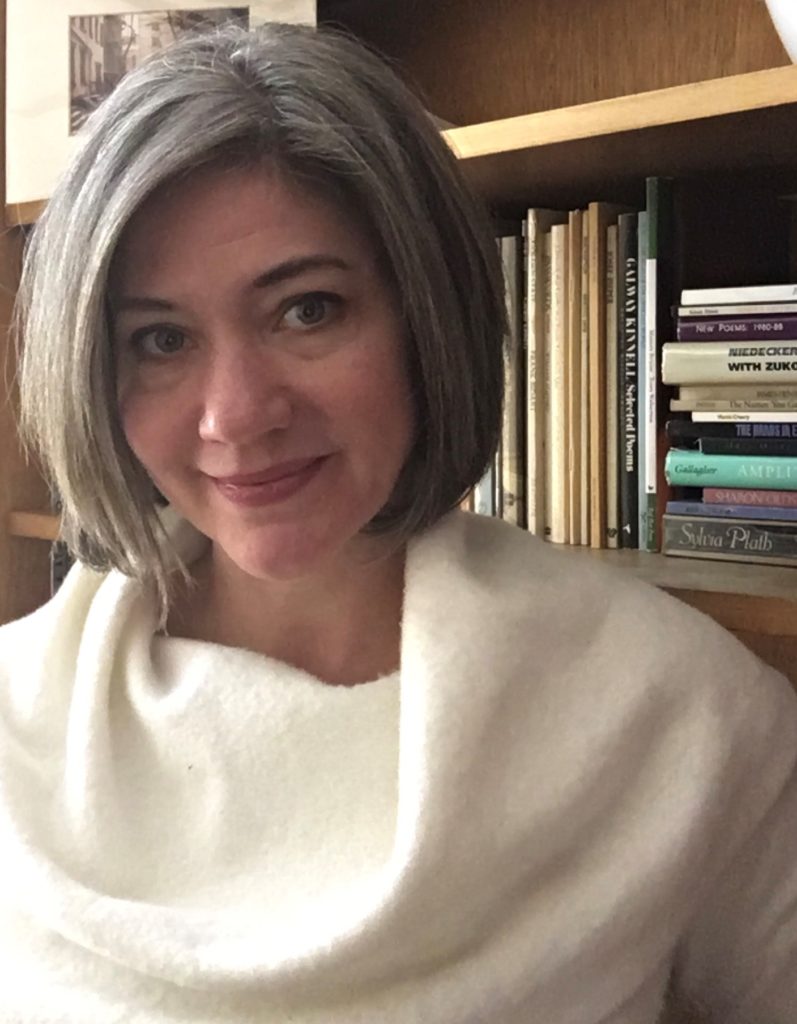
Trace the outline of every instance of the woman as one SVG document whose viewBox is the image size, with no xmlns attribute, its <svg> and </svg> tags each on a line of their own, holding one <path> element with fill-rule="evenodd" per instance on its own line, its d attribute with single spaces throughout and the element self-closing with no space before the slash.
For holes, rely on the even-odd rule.
<svg viewBox="0 0 797 1024">
<path fill-rule="evenodd" d="M 49 605 L 0 631 L 0 841 L 5 869 L 0 887 L 0 1020 L 81 1022 L 509 1022 L 653 1024 L 667 1008 L 702 1007 L 715 1021 L 786 1024 L 797 1005 L 797 703 L 787 683 L 711 622 L 657 591 L 563 555 L 514 528 L 452 510 L 485 470 L 499 436 L 503 291 L 494 246 L 447 150 L 421 108 L 377 60 L 346 39 L 277 25 L 251 36 L 235 30 L 184 42 L 130 75 L 92 119 L 86 143 L 52 199 L 31 243 L 22 285 L 22 422 L 63 499 L 66 536 L 81 562 Z"/>
</svg>

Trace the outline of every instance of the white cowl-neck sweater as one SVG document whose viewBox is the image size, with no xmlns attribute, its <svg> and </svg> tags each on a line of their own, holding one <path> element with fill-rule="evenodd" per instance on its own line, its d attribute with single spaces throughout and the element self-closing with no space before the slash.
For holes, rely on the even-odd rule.
<svg viewBox="0 0 797 1024">
<path fill-rule="evenodd" d="M 30 1024 L 472 1024 L 655 1024 L 667 999 L 697 1002 L 722 1024 L 793 1024 L 797 1016 L 797 700 L 787 683 L 709 620 L 666 595 L 495 522 L 455 511 L 409 545 L 399 672 L 368 684 L 337 688 L 256 653 L 158 635 L 154 599 L 133 580 L 76 567 L 53 601 L 0 633 L 0 1021 Z"/>
</svg>

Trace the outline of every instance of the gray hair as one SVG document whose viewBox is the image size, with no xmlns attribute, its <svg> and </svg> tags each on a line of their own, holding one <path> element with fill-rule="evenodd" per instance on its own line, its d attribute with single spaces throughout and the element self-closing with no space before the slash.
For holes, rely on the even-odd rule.
<svg viewBox="0 0 797 1024">
<path fill-rule="evenodd" d="M 119 416 L 107 308 L 108 278 L 121 233 L 142 204 L 162 184 L 215 162 L 266 162 L 354 210 L 374 239 L 403 316 L 419 436 L 390 501 L 367 528 L 409 536 L 436 521 L 474 486 L 493 457 L 500 431 L 503 378 L 504 305 L 500 263 L 486 217 L 467 189 L 456 161 L 419 102 L 382 61 L 349 37 L 304 27 L 272 24 L 251 32 L 233 26 L 185 38 L 128 75 L 87 122 L 85 144 L 65 172 L 34 231 L 25 260 L 18 304 L 22 436 L 40 457 L 63 507 L 63 537 L 78 558 L 97 569 L 113 568 L 156 583 L 165 607 L 172 556 L 160 526 L 155 488 L 125 442 Z"/>
</svg>

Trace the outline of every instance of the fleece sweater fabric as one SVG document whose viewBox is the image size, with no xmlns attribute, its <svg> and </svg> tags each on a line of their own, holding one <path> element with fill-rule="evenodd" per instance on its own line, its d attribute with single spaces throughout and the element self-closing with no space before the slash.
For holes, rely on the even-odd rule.
<svg viewBox="0 0 797 1024">
<path fill-rule="evenodd" d="M 77 566 L 49 604 L 0 632 L 0 1021 L 30 1024 L 406 1024 L 655 1024 L 668 1006 L 696 1003 L 722 1024 L 793 1024 L 797 1008 L 797 701 L 787 682 L 706 618 L 670 597 L 500 523 L 456 511 L 413 541 L 408 551 L 399 674 L 354 687 L 333 687 L 261 654 L 158 634 L 155 602 L 145 588 L 115 572 L 104 576 Z"/>
</svg>

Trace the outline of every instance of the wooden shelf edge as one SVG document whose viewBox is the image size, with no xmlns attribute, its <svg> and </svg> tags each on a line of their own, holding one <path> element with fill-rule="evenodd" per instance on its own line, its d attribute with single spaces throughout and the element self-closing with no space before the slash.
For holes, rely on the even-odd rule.
<svg viewBox="0 0 797 1024">
<path fill-rule="evenodd" d="M 60 531 L 60 521 L 58 516 L 49 514 L 17 511 L 9 513 L 7 528 L 10 535 L 14 537 L 44 540 L 52 542 L 58 539 Z"/>
<path fill-rule="evenodd" d="M 611 135 L 640 129 L 730 115 L 748 111 L 797 103 L 797 66 L 790 65 L 607 99 L 448 130 L 442 134 L 459 157 L 465 161 L 502 153 L 551 145 L 597 136 Z"/>
<path fill-rule="evenodd" d="M 20 227 L 30 225 L 36 222 L 46 206 L 46 200 L 43 199 L 29 202 L 9 204 L 5 206 L 5 224 L 9 227 Z"/>
</svg>

